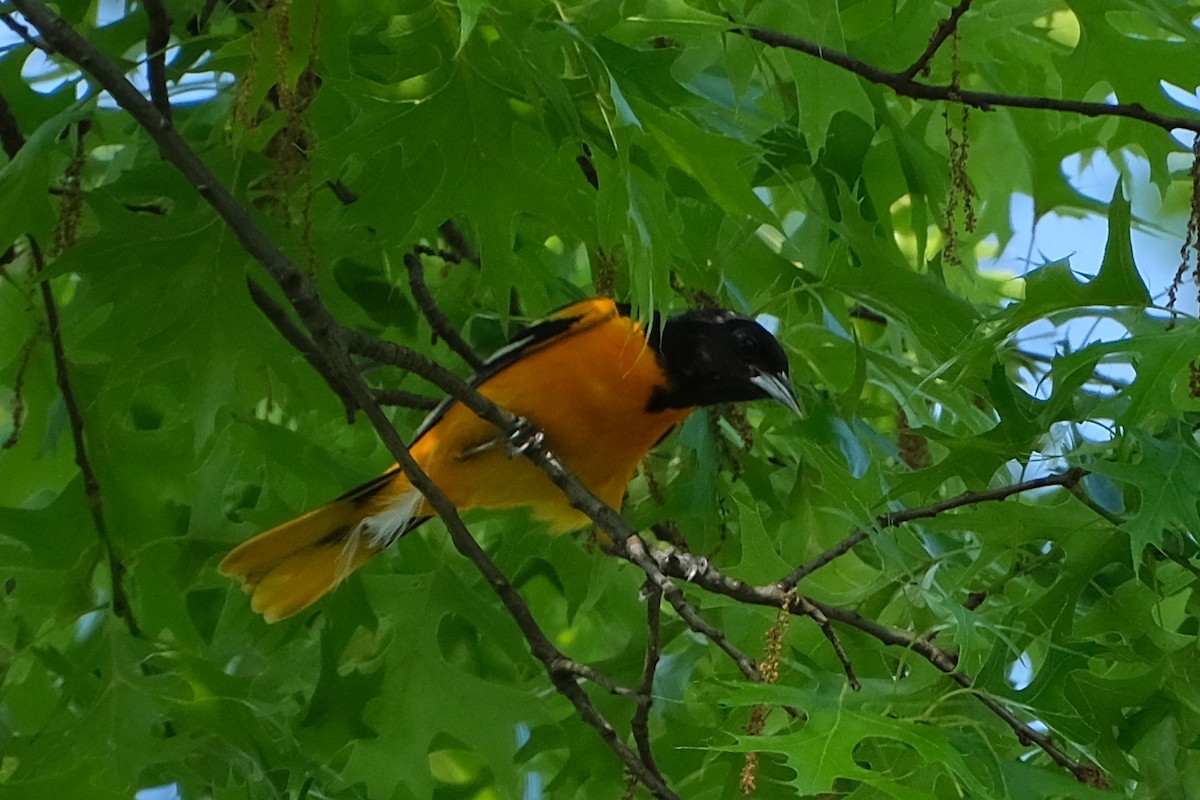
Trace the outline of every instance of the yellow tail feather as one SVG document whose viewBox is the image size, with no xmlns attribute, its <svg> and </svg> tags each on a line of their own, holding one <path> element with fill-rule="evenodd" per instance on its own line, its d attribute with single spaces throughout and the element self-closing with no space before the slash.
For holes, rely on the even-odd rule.
<svg viewBox="0 0 1200 800">
<path fill-rule="evenodd" d="M 263 614 L 265 621 L 273 623 L 299 612 L 318 600 L 384 548 L 393 538 L 411 527 L 420 496 L 411 490 L 381 505 L 370 500 L 383 483 L 379 478 L 322 507 L 254 536 L 231 551 L 218 566 L 219 573 L 239 580 L 244 591 L 252 596 L 251 608 Z"/>
</svg>

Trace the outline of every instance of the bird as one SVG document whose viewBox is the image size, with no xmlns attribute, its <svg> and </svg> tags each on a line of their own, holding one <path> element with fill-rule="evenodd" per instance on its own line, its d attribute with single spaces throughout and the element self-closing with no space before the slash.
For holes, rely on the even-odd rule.
<svg viewBox="0 0 1200 800">
<path fill-rule="evenodd" d="M 607 298 L 590 298 L 565 306 L 532 325 L 487 360 L 470 382 L 480 393 L 526 422 L 542 443 L 602 501 L 619 509 L 629 481 L 646 454 L 699 406 L 771 398 L 798 415 L 802 411 L 791 382 L 787 355 L 777 339 L 754 319 L 720 308 L 692 310 L 664 320 L 656 314 L 644 324 L 624 305 Z M 323 506 L 256 535 L 231 550 L 219 564 L 218 572 L 238 580 L 251 598 L 251 607 L 271 623 L 305 610 L 365 563 L 435 514 L 397 464 L 384 473 Z M 586 526 L 588 518 L 570 505 L 562 492 L 491 425 L 450 397 L 431 412 L 414 434 L 409 453 L 458 510 L 528 507 L 534 520 L 555 534 Z"/>
</svg>

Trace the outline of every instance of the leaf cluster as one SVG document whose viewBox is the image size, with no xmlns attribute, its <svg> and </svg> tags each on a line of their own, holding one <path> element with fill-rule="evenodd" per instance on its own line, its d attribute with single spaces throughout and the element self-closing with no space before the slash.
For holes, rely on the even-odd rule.
<svg viewBox="0 0 1200 800">
<path fill-rule="evenodd" d="M 853 692 L 822 629 L 798 617 L 785 633 L 777 685 L 751 684 L 717 647 L 665 610 L 648 727 L 658 768 L 681 797 L 738 797 L 744 752 L 760 752 L 756 797 L 1185 797 L 1200 780 L 1197 650 L 1200 462 L 1192 365 L 1200 350 L 1200 323 L 1157 307 L 1146 284 L 1158 265 L 1135 263 L 1130 231 L 1177 224 L 1191 188 L 1177 140 L 1137 120 L 1002 109 L 970 115 L 968 170 L 979 218 L 975 232 L 958 231 L 958 263 L 941 258 L 951 173 L 942 104 L 905 98 L 800 52 L 763 47 L 729 21 L 798 34 L 890 71 L 911 65 L 951 7 L 908 0 L 372 3 L 361 0 L 295 0 L 266 7 L 171 0 L 166 72 L 175 127 L 297 263 L 309 264 L 324 301 L 342 323 L 461 365 L 411 297 L 403 256 L 424 244 L 427 285 L 448 319 L 480 353 L 496 348 L 524 319 L 608 287 L 644 315 L 708 301 L 776 318 L 808 416 L 762 406 L 693 417 L 649 458 L 631 486 L 624 516 L 638 529 L 667 526 L 727 576 L 766 586 L 862 529 L 866 540 L 803 580 L 798 591 L 954 653 L 968 689 L 919 654 L 852 626 L 833 626 L 863 688 Z M 622 766 L 559 694 L 488 587 L 431 523 L 307 614 L 268 628 L 214 566 L 233 543 L 372 477 L 390 463 L 385 450 L 253 304 L 244 281 L 258 269 L 143 131 L 71 63 L 17 39 L 0 43 L 0 126 L 20 133 L 0 177 L 0 603 L 0 796 L 124 798 L 159 785 L 180 797 L 488 798 L 621 796 Z M 1141 104 L 1161 114 L 1186 115 L 1161 82 L 1191 89 L 1200 66 L 1195 2 L 996 0 L 971 6 L 958 22 L 960 84 L 966 89 Z M 627 687 L 640 683 L 648 637 L 638 569 L 589 548 L 585 534 L 549 539 L 520 512 L 467 517 L 473 531 L 523 595 L 556 647 Z M 1019 277 L 984 267 L 1013 238 L 1012 206 L 1030 195 L 1036 216 L 1104 214 L 1109 227 L 1102 263 L 1048 262 Z M 130 75 L 145 74 L 147 14 L 67 0 L 56 11 Z M 778 611 L 689 587 L 688 602 L 744 652 L 760 656 Z M 885 530 L 879 517 L 1071 467 L 1088 470 L 1081 484 L 962 507 Z M 75 243 L 38 266 L 29 242 L 55 242 L 75 153 L 84 152 Z M 978 699 L 994 700 L 1112 787 L 1084 786 Z M 1124 177 L 1104 202 L 1079 194 L 1062 169 L 1071 157 L 1110 161 Z M 625 736 L 638 705 L 588 683 L 592 700 Z M 77 394 L 92 475 L 80 470 L 60 367 Z M 430 393 L 415 377 L 362 362 L 374 387 Z M 1125 197 L 1152 191 L 1162 202 L 1156 219 L 1137 219 Z M 940 50 L 927 65 L 932 82 L 950 83 L 951 59 Z M 755 706 L 771 708 L 761 735 L 744 733 Z M 50 286 L 62 324 L 48 324 L 41 286 Z M 136 630 L 112 611 L 117 593 L 127 595 Z M 1148 165 L 1152 188 L 1131 184 L 1136 158 Z M 421 411 L 396 410 L 400 430 L 416 427 Z M 445 220 L 453 219 L 474 252 L 463 255 Z"/>
</svg>

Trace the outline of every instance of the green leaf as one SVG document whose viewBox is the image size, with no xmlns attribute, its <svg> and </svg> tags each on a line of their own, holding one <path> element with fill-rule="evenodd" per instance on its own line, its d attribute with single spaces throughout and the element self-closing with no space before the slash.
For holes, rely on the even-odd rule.
<svg viewBox="0 0 1200 800">
<path fill-rule="evenodd" d="M 1094 468 L 1101 474 L 1138 489 L 1139 499 L 1136 512 L 1122 527 L 1130 534 L 1133 557 L 1137 561 L 1146 545 L 1161 545 L 1165 528 L 1178 525 L 1189 531 L 1200 527 L 1200 514 L 1195 493 L 1191 489 L 1200 478 L 1200 448 L 1190 434 L 1176 434 L 1158 438 L 1136 433 L 1133 440 L 1138 448 L 1136 459 L 1125 463 L 1098 462 Z"/>
<path fill-rule="evenodd" d="M 1134 262 L 1130 237 L 1130 206 L 1123 193 L 1122 184 L 1118 182 L 1109 208 L 1107 245 L 1099 273 L 1085 283 L 1075 277 L 1068 262 L 1062 261 L 1046 265 L 1028 274 L 1025 279 L 1025 298 L 1009 313 L 1011 326 L 1015 329 L 1033 320 L 1067 309 L 1112 306 L 1131 306 L 1142 307 L 1150 305 L 1150 297 Z"/>
</svg>

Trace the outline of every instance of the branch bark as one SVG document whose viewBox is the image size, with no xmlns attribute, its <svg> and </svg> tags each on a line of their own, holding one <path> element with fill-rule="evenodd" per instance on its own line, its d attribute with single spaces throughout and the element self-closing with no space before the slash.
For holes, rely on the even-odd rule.
<svg viewBox="0 0 1200 800">
<path fill-rule="evenodd" d="M 957 29 L 958 23 L 962 16 L 969 8 L 972 0 L 960 0 L 959 4 L 952 10 L 950 16 L 941 22 L 938 27 L 933 33 L 926 49 L 911 66 L 899 74 L 904 78 L 910 80 L 923 73 L 927 72 L 930 62 L 947 38 L 953 35 Z"/>
<path fill-rule="evenodd" d="M 35 238 L 29 235 L 28 240 L 46 314 L 55 367 L 56 380 L 63 397 L 70 425 L 76 463 L 81 473 L 88 505 L 109 571 L 112 597 L 111 606 L 115 615 L 121 619 L 132 636 L 140 638 L 141 632 L 124 587 L 125 566 L 116 549 L 108 530 L 104 513 L 101 487 L 90 459 L 84 429 L 84 419 L 71 381 L 65 349 L 62 338 L 60 317 L 50 281 L 44 277 L 45 261 L 41 248 Z"/>
<path fill-rule="evenodd" d="M 974 689 L 972 680 L 958 668 L 958 655 L 935 645 L 930 640 L 915 633 L 890 628 L 865 617 L 850 609 L 818 601 L 808 596 L 805 601 L 828 619 L 856 629 L 887 645 L 908 649 L 920 656 L 964 688 L 971 690 L 974 697 L 1009 726 L 1021 741 L 1037 745 L 1057 764 L 1068 770 L 1081 782 L 1091 786 L 1104 786 L 1104 775 L 1094 766 L 1073 759 L 1057 746 L 1048 732 L 1040 732 L 1008 710 L 1000 701 Z M 788 593 L 779 583 L 755 586 L 726 575 L 712 567 L 694 573 L 694 564 L 662 550 L 657 556 L 663 572 L 673 577 L 689 580 L 700 588 L 744 603 L 774 608 L 782 608 Z M 810 615 L 800 604 L 788 605 L 792 614 Z"/>
<path fill-rule="evenodd" d="M 1007 107 L 1057 111 L 1091 117 L 1122 117 L 1149 123 L 1169 132 L 1182 129 L 1200 133 L 1200 118 L 1170 116 L 1151 111 L 1139 103 L 1122 103 L 1112 104 L 966 90 L 950 85 L 931 85 L 914 80 L 906 71 L 896 72 L 888 71 L 843 52 L 804 38 L 756 26 L 740 26 L 732 30 L 771 47 L 795 50 L 839 67 L 870 82 L 888 87 L 900 95 L 916 99 L 942 101 L 965 104 L 987 111 L 997 107 Z"/>
<path fill-rule="evenodd" d="M 649 724 L 649 717 L 653 702 L 653 688 L 656 671 L 661 655 L 661 610 L 662 594 L 658 587 L 648 582 L 645 589 L 645 600 L 647 607 L 647 639 L 642 678 L 638 691 L 638 705 L 631 722 L 631 731 L 641 759 L 652 770 L 661 777 L 661 772 L 654 757 L 650 739 Z"/>
<path fill-rule="evenodd" d="M 286 310 L 275 301 L 263 287 L 252 279 L 247 278 L 247 287 L 253 302 L 284 338 L 322 377 L 331 390 L 342 401 L 348 422 L 353 422 L 355 414 L 359 409 L 349 389 L 340 378 L 321 350 L 317 348 L 313 342 L 291 319 Z"/>
<path fill-rule="evenodd" d="M 437 336 L 441 337 L 454 352 L 458 354 L 473 370 L 477 371 L 483 367 L 484 361 L 475 351 L 441 310 L 425 282 L 424 267 L 418 254 L 408 252 L 404 257 L 404 263 L 409 274 L 410 289 L 414 299 Z"/>
<path fill-rule="evenodd" d="M 344 382 L 351 398 L 362 409 L 412 482 L 444 520 L 456 547 L 480 570 L 523 633 L 535 657 L 543 663 L 552 683 L 656 798 L 677 797 L 634 750 L 625 744 L 579 686 L 576 674 L 562 667 L 564 658 L 542 632 L 519 594 L 468 532 L 454 508 L 413 461 L 406 446 L 374 400 L 350 361 L 350 349 L 367 346 L 368 338 L 343 330 L 322 302 L 311 282 L 255 224 L 249 215 L 177 133 L 168 119 L 125 80 L 120 70 L 38 0 L 12 1 L 48 42 L 93 76 L 155 141 L 163 157 L 174 165 L 224 220 L 242 245 L 280 285 L 332 370 Z M 691 608 L 672 578 L 693 579 L 698 586 L 744 602 L 780 608 L 786 591 L 780 583 L 755 588 L 710 569 L 693 576 L 669 558 L 650 553 L 616 511 L 598 500 L 551 453 L 540 447 L 529 447 L 525 452 L 564 492 L 572 506 L 584 512 L 612 536 L 625 557 L 637 564 L 682 616 Z M 948 97 L 945 87 L 932 87 L 902 79 L 838 52 L 822 48 L 804 40 L 752 27 L 741 31 L 768 44 L 806 51 L 910 96 L 987 105 L 1012 105 L 1131 117 L 1200 131 L 1200 123 L 1151 115 L 1140 107 L 1073 104 L 1076 109 L 1046 98 L 1020 98 L 964 92 Z M 911 649 L 968 689 L 971 679 L 958 672 L 956 656 L 911 633 L 889 629 L 850 610 L 809 600 L 826 618 L 859 629 L 882 642 Z M 503 432 L 515 431 L 517 419 L 483 398 L 460 379 L 440 367 L 433 369 L 394 345 L 390 351 L 396 362 L 412 362 L 414 371 L 430 379 Z M 1049 756 L 1083 780 L 1096 769 L 1073 761 L 1045 735 L 1033 730 L 995 700 L 975 692 L 976 696 L 1010 725 L 1024 741 L 1036 742 Z M 749 676 L 758 668 L 731 646 L 721 646 Z M 905 514 L 888 515 L 888 524 L 899 524 Z M 929 517 L 949 507 L 925 509 Z M 977 494 L 968 502 L 982 502 Z"/>
<path fill-rule="evenodd" d="M 592 703 L 571 673 L 560 668 L 563 656 L 540 629 L 520 595 L 467 530 L 455 508 L 414 461 L 406 445 L 374 399 L 350 361 L 346 333 L 323 304 L 313 284 L 267 236 L 219 180 L 172 127 L 169 121 L 126 80 L 119 69 L 39 0 L 14 0 L 14 4 L 47 41 L 97 80 L 155 141 L 164 159 L 176 167 L 226 223 L 246 251 L 262 265 L 289 299 L 313 340 L 358 407 L 364 412 L 415 488 L 421 492 L 446 525 L 455 547 L 475 565 L 514 619 L 534 654 L 543 664 L 552 683 L 653 796 L 662 800 L 676 800 L 678 796 L 633 751 Z M 486 400 L 460 379 L 440 367 L 435 371 L 464 396 L 457 398 L 503 431 L 515 430 L 516 418 Z M 546 451 L 529 448 L 536 461 L 553 465 L 558 479 L 570 483 L 619 519 L 618 515 L 594 497 Z"/>
<path fill-rule="evenodd" d="M 1002 500 L 1014 495 L 1037 489 L 1058 486 L 1070 489 L 1077 485 L 1088 472 L 1076 466 L 1063 472 L 982 492 L 966 492 L 955 497 L 919 508 L 883 514 L 876 518 L 874 529 L 891 528 L 907 522 L 934 517 L 949 510 L 982 503 Z M 779 581 L 778 585 L 786 591 L 798 585 L 801 580 L 845 554 L 869 537 L 869 530 L 859 529 L 809 562 L 798 567 Z"/>
<path fill-rule="evenodd" d="M 148 81 L 153 105 L 169 122 L 172 118 L 172 111 L 167 85 L 165 55 L 170 41 L 170 27 L 173 21 L 164 7 L 162 0 L 144 0 L 144 6 L 148 21 L 146 44 Z"/>
</svg>

